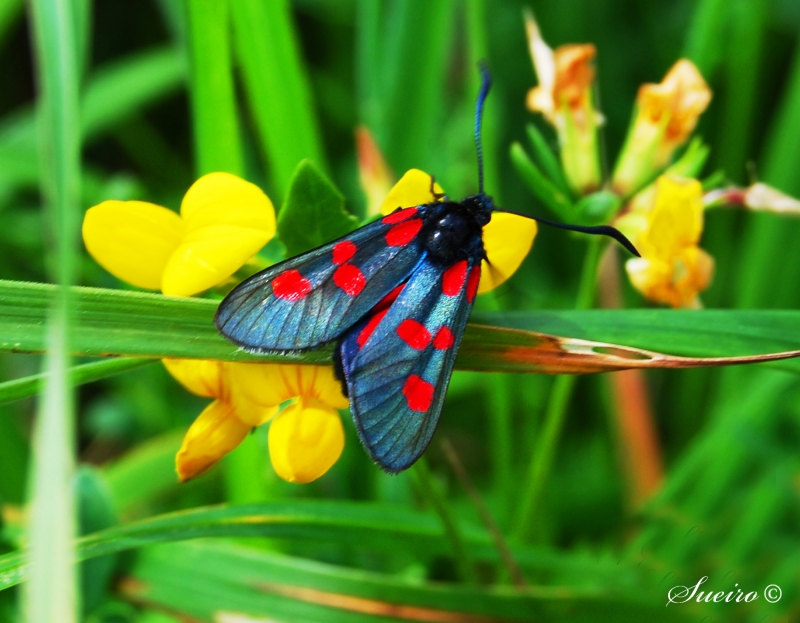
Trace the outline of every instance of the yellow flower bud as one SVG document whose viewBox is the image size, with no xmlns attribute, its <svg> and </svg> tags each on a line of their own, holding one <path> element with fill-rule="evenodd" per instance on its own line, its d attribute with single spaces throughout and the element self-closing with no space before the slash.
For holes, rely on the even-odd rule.
<svg viewBox="0 0 800 623">
<path fill-rule="evenodd" d="M 286 481 L 297 483 L 307 483 L 317 479 L 326 473 L 340 457 L 344 447 L 344 430 L 338 413 L 321 401 L 311 398 L 302 398 L 281 412 L 271 423 L 269 433 L 269 448 L 272 464 L 277 474 Z"/>
<path fill-rule="evenodd" d="M 201 474 L 209 469 L 226 454 L 238 446 L 250 431 L 252 427 L 236 417 L 233 406 L 221 400 L 214 400 L 198 417 L 189 429 L 185 437 L 181 448 L 176 457 L 176 469 L 180 481 L 184 482 Z"/>
<path fill-rule="evenodd" d="M 644 84 L 640 89 L 636 105 L 636 116 L 627 138 L 613 177 L 613 187 L 624 196 L 635 191 L 650 180 L 668 165 L 675 150 L 686 142 L 696 126 L 700 116 L 710 103 L 712 94 L 699 71 L 690 61 L 681 58 L 670 70 L 660 84 Z"/>
<path fill-rule="evenodd" d="M 561 46 L 554 51 L 549 48 L 543 39 L 533 15 L 528 13 L 525 18 L 530 51 L 539 82 L 538 86 L 530 90 L 527 97 L 527 107 L 533 112 L 540 112 L 552 124 L 558 133 L 564 172 L 572 187 L 580 194 L 586 194 L 598 188 L 602 182 L 597 135 L 597 126 L 602 123 L 602 116 L 595 110 L 592 94 L 595 72 L 592 62 L 596 54 L 596 48 L 592 44 L 567 45 Z"/>
</svg>

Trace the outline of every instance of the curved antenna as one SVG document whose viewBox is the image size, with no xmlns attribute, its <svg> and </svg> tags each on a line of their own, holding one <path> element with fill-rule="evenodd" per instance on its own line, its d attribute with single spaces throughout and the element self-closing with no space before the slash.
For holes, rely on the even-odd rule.
<svg viewBox="0 0 800 623">
<path fill-rule="evenodd" d="M 606 225 L 596 226 L 583 226 L 566 224 L 540 217 L 535 217 L 531 215 L 504 209 L 497 209 L 496 212 L 505 212 L 533 220 L 549 226 L 565 230 L 594 235 L 604 235 L 613 238 L 631 253 L 637 257 L 642 257 L 637 250 L 624 234 L 614 227 Z"/>
<path fill-rule="evenodd" d="M 483 155 L 481 136 L 481 129 L 484 104 L 491 86 L 491 78 L 487 63 L 483 60 L 479 62 L 479 67 L 481 74 L 481 88 L 479 92 L 476 104 L 475 121 L 474 129 L 478 166 L 479 188 L 479 194 L 484 194 L 484 178 Z"/>
</svg>

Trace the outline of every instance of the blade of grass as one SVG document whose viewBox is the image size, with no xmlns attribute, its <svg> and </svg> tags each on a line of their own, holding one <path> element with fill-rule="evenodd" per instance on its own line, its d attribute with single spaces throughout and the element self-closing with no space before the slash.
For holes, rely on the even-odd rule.
<svg viewBox="0 0 800 623">
<path fill-rule="evenodd" d="M 623 358 L 615 358 L 615 348 L 634 347 L 692 357 L 733 357 L 800 350 L 800 311 L 646 310 L 608 310 L 521 312 L 475 312 L 465 334 L 455 367 L 482 371 L 553 372 L 559 367 L 552 365 L 552 358 L 585 361 L 594 352 L 593 366 L 583 372 L 646 366 L 678 367 L 703 363 L 699 361 L 676 361 L 634 352 Z M 218 334 L 212 322 L 217 302 L 210 300 L 165 297 L 161 295 L 94 288 L 74 288 L 77 332 L 72 341 L 75 354 L 84 356 L 181 357 L 225 360 L 316 364 L 330 363 L 331 348 L 295 355 L 253 355 L 235 347 Z M 44 321 L 53 286 L 0 280 L 0 350 L 10 352 L 42 352 L 45 348 Z M 597 352 L 582 342 L 554 341 L 552 334 L 605 343 Z M 787 360 L 769 365 L 796 372 L 800 369 L 800 360 Z M 725 361 L 710 361 L 705 365 L 722 365 Z M 536 359 L 548 353 L 549 360 Z"/>
<path fill-rule="evenodd" d="M 460 529 L 446 500 L 434 481 L 425 457 L 421 457 L 411 470 L 414 481 L 421 496 L 433 509 L 440 519 L 446 536 L 451 545 L 457 566 L 462 580 L 470 584 L 477 584 L 477 576 L 471 554 L 465 543 Z"/>
<path fill-rule="evenodd" d="M 307 74 L 303 65 L 292 20 L 290 3 L 286 0 L 230 0 L 235 36 L 235 45 L 251 110 L 269 166 L 273 185 L 279 197 L 284 196 L 295 168 L 301 160 L 308 158 L 325 170 L 326 165 Z"/>
<path fill-rule="evenodd" d="M 119 358 L 72 366 L 68 371 L 71 384 L 75 386 L 86 384 L 150 364 L 155 361 L 149 359 Z M 47 378 L 46 372 L 14 380 L 0 383 L 0 404 L 6 403 L 30 397 L 37 394 L 44 388 Z"/>
<path fill-rule="evenodd" d="M 725 48 L 724 40 L 727 12 L 729 5 L 728 0 L 699 0 L 687 36 L 684 48 L 684 56 L 693 62 L 707 79 L 713 76 L 715 71 L 723 57 Z"/>
<path fill-rule="evenodd" d="M 194 136 L 197 158 L 196 169 L 199 176 L 220 170 L 242 176 L 243 166 L 233 81 L 229 36 L 229 6 L 227 0 L 194 0 L 186 3 L 191 72 L 191 96 Z"/>
<path fill-rule="evenodd" d="M 550 475 L 559 444 L 567 411 L 576 379 L 574 375 L 560 375 L 554 381 L 541 429 L 541 434 L 536 441 L 530 457 L 526 478 L 516 519 L 515 534 L 520 540 L 526 540 L 534 534 L 534 528 L 542 522 L 537 515 L 540 510 L 540 502 Z M 591 307 L 595 296 L 598 267 L 603 247 L 600 240 L 594 239 L 589 242 L 584 261 L 576 304 L 576 309 L 587 309 Z"/>
<path fill-rule="evenodd" d="M 657 622 L 684 620 L 683 615 L 630 595 L 608 590 L 577 589 L 570 587 L 541 587 L 512 591 L 505 587 L 473 587 L 447 583 L 409 582 L 406 578 L 286 556 L 230 543 L 215 543 L 207 541 L 164 545 L 145 551 L 121 583 L 121 591 L 127 598 L 179 613 L 192 620 L 215 620 L 221 623 L 282 621 L 288 623 L 310 622 L 371 623 L 418 621 L 445 623 L 499 623 L 511 621 L 546 621 L 550 623 L 617 623 L 621 621 L 648 621 Z M 237 613 L 248 612 L 247 619 Z"/>
<path fill-rule="evenodd" d="M 32 0 L 31 5 L 39 87 L 38 105 L 43 195 L 49 210 L 48 219 L 51 239 L 55 240 L 55 250 L 50 258 L 50 270 L 59 286 L 52 299 L 49 316 L 45 370 L 48 377 L 39 402 L 33 441 L 33 463 L 30 485 L 31 508 L 28 529 L 28 540 L 31 550 L 30 577 L 25 594 L 24 613 L 28 621 L 39 623 L 69 623 L 75 620 L 78 612 L 73 547 L 73 538 L 76 530 L 75 501 L 73 497 L 74 451 L 74 398 L 68 374 L 72 307 L 69 286 L 74 282 L 76 271 L 76 252 L 79 228 L 78 207 L 80 188 L 79 73 L 73 3 L 56 0 Z"/>
<path fill-rule="evenodd" d="M 382 91 L 381 112 L 381 123 L 373 129 L 386 157 L 394 171 L 404 171 L 413 167 L 421 168 L 435 175 L 440 166 L 437 145 L 438 132 L 444 118 L 447 71 L 453 31 L 455 3 L 451 0 L 409 0 L 388 5 L 383 26 L 383 35 L 385 43 L 384 70 L 385 87 Z"/>
<path fill-rule="evenodd" d="M 7 33 L 14 24 L 15 21 L 22 16 L 24 5 L 24 0 L 6 0 L 0 4 L 0 41 L 4 40 Z"/>
</svg>

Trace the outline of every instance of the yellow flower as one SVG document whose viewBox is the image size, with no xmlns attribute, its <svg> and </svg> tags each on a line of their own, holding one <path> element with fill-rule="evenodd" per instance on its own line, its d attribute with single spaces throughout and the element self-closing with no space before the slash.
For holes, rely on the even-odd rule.
<svg viewBox="0 0 800 623">
<path fill-rule="evenodd" d="M 344 430 L 337 410 L 349 406 L 330 366 L 300 366 L 276 364 L 250 364 L 168 359 L 163 361 L 168 370 L 190 391 L 202 396 L 216 398 L 191 425 L 176 458 L 176 468 L 179 478 L 183 482 L 202 474 L 238 445 L 253 428 L 273 419 L 269 432 L 269 450 L 273 467 L 278 475 L 289 482 L 308 483 L 324 475 L 339 458 L 344 448 Z M 289 400 L 293 401 L 276 417 L 280 405 Z"/>
<path fill-rule="evenodd" d="M 613 187 L 623 195 L 634 192 L 667 166 L 676 148 L 685 143 L 695 128 L 700 116 L 710 103 L 712 94 L 699 71 L 690 61 L 681 58 L 669 71 L 660 84 L 646 84 L 641 87 L 637 98 L 635 118 L 613 176 Z"/>
<path fill-rule="evenodd" d="M 490 221 L 483 229 L 484 247 L 490 263 L 482 262 L 478 294 L 489 292 L 503 283 L 513 275 L 529 252 L 537 232 L 537 225 L 534 220 L 508 213 L 494 212 Z M 438 183 L 431 184 L 432 177 L 419 169 L 410 169 L 395 185 L 385 199 L 380 209 L 381 214 L 388 215 L 398 208 L 411 207 L 440 200 L 444 194 Z"/>
<path fill-rule="evenodd" d="M 631 283 L 648 299 L 678 307 L 699 307 L 698 294 L 710 284 L 713 271 L 713 259 L 698 246 L 703 227 L 703 205 L 702 186 L 697 180 L 677 178 L 665 175 L 659 178 L 654 186 L 649 187 L 633 200 L 631 210 L 617 220 L 616 225 L 629 237 L 640 252 L 642 257 L 627 260 L 626 267 Z"/>
<path fill-rule="evenodd" d="M 276 229 L 274 208 L 268 197 L 256 186 L 228 173 L 211 173 L 200 178 L 190 187 L 181 204 L 180 215 L 164 207 L 142 201 L 106 201 L 86 211 L 82 230 L 85 246 L 96 261 L 118 278 L 141 288 L 161 290 L 165 294 L 173 296 L 189 296 L 206 290 L 230 277 L 274 236 Z"/>
<path fill-rule="evenodd" d="M 229 278 L 276 234 L 275 213 L 271 202 L 258 187 L 228 173 L 213 173 L 200 178 L 184 196 L 180 215 L 160 206 L 140 201 L 107 201 L 88 210 L 83 225 L 84 242 L 92 256 L 112 274 L 138 287 L 161 290 L 167 295 L 188 296 L 206 290 Z M 283 402 L 293 401 L 269 429 L 269 445 L 274 468 L 279 475 L 290 482 L 307 483 L 323 475 L 338 460 L 344 445 L 344 433 L 337 409 L 348 407 L 331 367 L 225 363 L 217 361 L 165 359 L 164 364 L 173 377 L 195 394 L 215 399 L 191 425 L 176 459 L 176 469 L 182 482 L 203 473 L 234 448 L 256 427 L 274 418 Z"/>
<path fill-rule="evenodd" d="M 595 72 L 592 62 L 596 54 L 595 46 L 588 44 L 561 46 L 554 51 L 549 48 L 542 38 L 537 24 L 532 14 L 527 12 L 525 19 L 530 52 L 539 82 L 538 86 L 530 90 L 527 97 L 527 106 L 531 111 L 542 113 L 558 132 L 563 169 L 572 187 L 582 195 L 599 187 L 602 181 L 597 138 L 597 127 L 602 121 L 602 117 L 594 108 L 592 94 Z"/>
</svg>

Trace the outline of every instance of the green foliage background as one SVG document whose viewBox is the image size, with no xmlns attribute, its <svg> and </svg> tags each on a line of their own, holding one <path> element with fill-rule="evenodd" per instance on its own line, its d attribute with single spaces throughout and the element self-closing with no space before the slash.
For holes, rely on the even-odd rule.
<svg viewBox="0 0 800 623">
<path fill-rule="evenodd" d="M 206 402 L 183 391 L 156 363 L 79 388 L 76 404 L 79 528 L 84 535 L 111 528 L 81 543 L 82 615 L 90 621 L 218 621 L 220 610 L 282 621 L 390 621 L 403 616 L 357 612 L 367 602 L 324 601 L 327 594 L 419 607 L 419 620 L 438 620 L 428 610 L 456 612 L 451 620 L 641 621 L 670 620 L 780 621 L 800 614 L 800 387 L 793 367 L 648 372 L 666 478 L 656 496 L 641 508 L 630 505 L 607 375 L 578 378 L 553 467 L 532 522 L 518 526 L 532 448 L 539 440 L 552 377 L 455 373 L 437 437 L 427 455 L 434 486 L 455 520 L 479 585 L 475 587 L 411 472 L 390 478 L 369 462 L 348 422 L 345 454 L 329 474 L 310 486 L 292 486 L 276 478 L 267 460 L 265 430 L 258 430 L 214 472 L 179 487 L 172 464 L 183 433 Z M 479 58 L 487 58 L 495 81 L 486 118 L 487 190 L 501 206 L 544 213 L 509 162 L 511 142 L 527 144 L 526 123 L 535 122 L 552 144 L 552 131 L 524 108 L 525 92 L 535 84 L 521 17 L 523 3 L 510 0 L 154 0 L 127 2 L 73 1 L 76 73 L 60 77 L 80 90 L 80 124 L 66 128 L 82 140 L 80 211 L 105 199 L 142 199 L 177 208 L 186 189 L 203 172 L 225 169 L 261 185 L 279 207 L 290 199 L 289 182 L 300 159 L 309 158 L 341 189 L 348 210 L 363 217 L 353 138 L 356 123 L 369 126 L 396 174 L 414 166 L 432 173 L 453 198 L 477 190 L 471 127 Z M 562 0 L 531 2 L 548 43 L 593 42 L 598 46 L 597 68 L 608 154 L 621 147 L 639 84 L 658 81 L 679 56 L 693 59 L 715 92 L 698 130 L 714 151 L 705 175 L 719 169 L 738 184 L 756 177 L 789 193 L 800 195 L 800 4 L 793 0 Z M 22 0 L 0 3 L 0 279 L 51 282 L 65 259 L 52 251 L 65 229 L 54 228 L 39 189 L 50 180 L 37 155 L 40 141 L 34 109 L 40 67 L 55 39 L 44 37 L 37 48 Z M 717 209 L 708 215 L 703 244 L 716 259 L 716 279 L 703 298 L 707 306 L 742 310 L 799 308 L 800 222 Z M 543 230 L 519 274 L 479 311 L 574 308 L 586 241 Z M 21 578 L 19 519 L 30 477 L 32 398 L 0 405 L 0 500 L 4 506 L 0 586 L 12 586 Z M 449 438 L 511 547 L 530 586 L 515 590 L 474 507 L 444 459 L 437 439 Z M 777 583 L 784 596 L 778 604 L 664 605 L 669 587 L 693 584 L 706 574 L 713 590 L 757 590 Z M 39 356 L 2 353 L 0 360 L 3 381 L 36 374 L 42 368 Z M 81 251 L 74 278 L 79 285 L 125 288 Z M 18 594 L 11 588 L 0 593 L 0 621 L 16 621 Z M 166 513 L 224 502 L 238 506 L 160 517 Z M 643 318 L 640 335 L 657 342 L 658 322 Z M 768 332 L 779 319 L 756 313 L 750 321 Z M 626 307 L 646 306 L 632 290 L 625 290 Z M 782 326 L 788 345 L 798 340 L 789 321 Z M 298 250 L 308 242 L 298 235 L 284 242 Z M 37 0 L 30 4 L 45 12 L 55 3 Z M 702 311 L 695 329 L 704 338 Z"/>
</svg>

